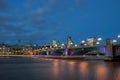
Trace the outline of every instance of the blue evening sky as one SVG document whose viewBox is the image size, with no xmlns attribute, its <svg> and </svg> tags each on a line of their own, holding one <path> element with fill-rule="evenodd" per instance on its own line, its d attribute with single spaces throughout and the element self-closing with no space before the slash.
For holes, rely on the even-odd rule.
<svg viewBox="0 0 120 80">
<path fill-rule="evenodd" d="M 24 43 L 24 42 L 28 42 L 30 41 L 36 43 L 43 44 L 48 43 L 52 43 L 53 38 L 54 39 L 58 40 L 62 43 L 66 43 L 67 41 L 66 39 L 68 35 L 70 35 L 75 43 L 79 44 L 81 40 L 86 40 L 87 37 L 89 37 L 93 36 L 99 38 L 97 37 L 102 37 L 104 41 L 107 38 L 117 39 L 117 35 L 120 34 L 120 4 L 120 0 L 0 0 L 0 42 L 12 43 L 16 43 L 19 40 Z"/>
</svg>

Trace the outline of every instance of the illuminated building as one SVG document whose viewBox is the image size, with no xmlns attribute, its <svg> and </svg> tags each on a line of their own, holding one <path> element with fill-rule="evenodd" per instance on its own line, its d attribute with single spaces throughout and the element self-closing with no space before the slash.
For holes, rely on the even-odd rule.
<svg viewBox="0 0 120 80">
<path fill-rule="evenodd" d="M 96 45 L 96 38 L 94 37 L 88 37 L 87 39 L 87 43 L 89 46 L 93 46 Z"/>
<path fill-rule="evenodd" d="M 72 40 L 71 36 L 68 36 L 67 43 L 67 47 L 70 48 L 68 47 L 73 47 L 74 45 L 74 44 Z"/>
<path fill-rule="evenodd" d="M 83 41 L 82 39 L 81 44 L 82 46 L 86 46 L 87 45 L 84 39 Z"/>
<path fill-rule="evenodd" d="M 59 46 L 59 42 L 58 41 L 54 39 L 52 43 L 53 47 L 56 48 Z"/>
</svg>

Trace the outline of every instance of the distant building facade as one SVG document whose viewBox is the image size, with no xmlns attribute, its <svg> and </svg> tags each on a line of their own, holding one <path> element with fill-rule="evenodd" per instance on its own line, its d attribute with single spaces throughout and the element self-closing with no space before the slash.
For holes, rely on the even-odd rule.
<svg viewBox="0 0 120 80">
<path fill-rule="evenodd" d="M 67 41 L 67 47 L 69 48 L 74 46 L 74 42 L 72 40 L 71 36 L 68 36 Z"/>
<path fill-rule="evenodd" d="M 92 46 L 96 45 L 96 40 L 97 42 L 96 37 L 89 37 L 88 36 L 87 41 L 88 46 Z"/>
</svg>

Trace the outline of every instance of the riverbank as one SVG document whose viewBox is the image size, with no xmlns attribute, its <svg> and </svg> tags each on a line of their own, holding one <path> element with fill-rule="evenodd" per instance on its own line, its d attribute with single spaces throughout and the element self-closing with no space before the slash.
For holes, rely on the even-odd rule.
<svg viewBox="0 0 120 80">
<path fill-rule="evenodd" d="M 26 58 L 42 58 L 55 59 L 66 59 L 79 60 L 104 60 L 106 58 L 103 56 L 49 56 L 45 55 L 47 56 L 37 55 L 0 55 L 0 58 L 5 57 L 19 57 L 23 58 L 21 57 Z"/>
<path fill-rule="evenodd" d="M 114 58 L 103 56 L 54 56 L 48 55 L 50 56 L 44 55 L 0 55 L 0 58 L 7 57 L 7 58 L 12 57 L 17 58 L 15 57 L 24 58 L 41 58 L 54 59 L 60 59 L 73 60 L 90 60 L 95 61 L 93 60 L 97 61 L 95 60 L 109 61 L 113 61 L 120 62 L 120 58 Z"/>
</svg>

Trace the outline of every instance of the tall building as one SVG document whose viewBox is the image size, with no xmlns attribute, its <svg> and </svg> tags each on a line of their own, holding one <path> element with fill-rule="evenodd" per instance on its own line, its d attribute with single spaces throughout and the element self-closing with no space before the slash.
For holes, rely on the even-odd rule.
<svg viewBox="0 0 120 80">
<path fill-rule="evenodd" d="M 53 47 L 58 47 L 59 46 L 59 42 L 58 41 L 54 39 L 52 43 Z"/>
<path fill-rule="evenodd" d="M 68 36 L 67 41 L 67 47 L 70 48 L 68 47 L 73 47 L 74 46 L 74 42 L 72 40 L 71 36 Z"/>
</svg>

